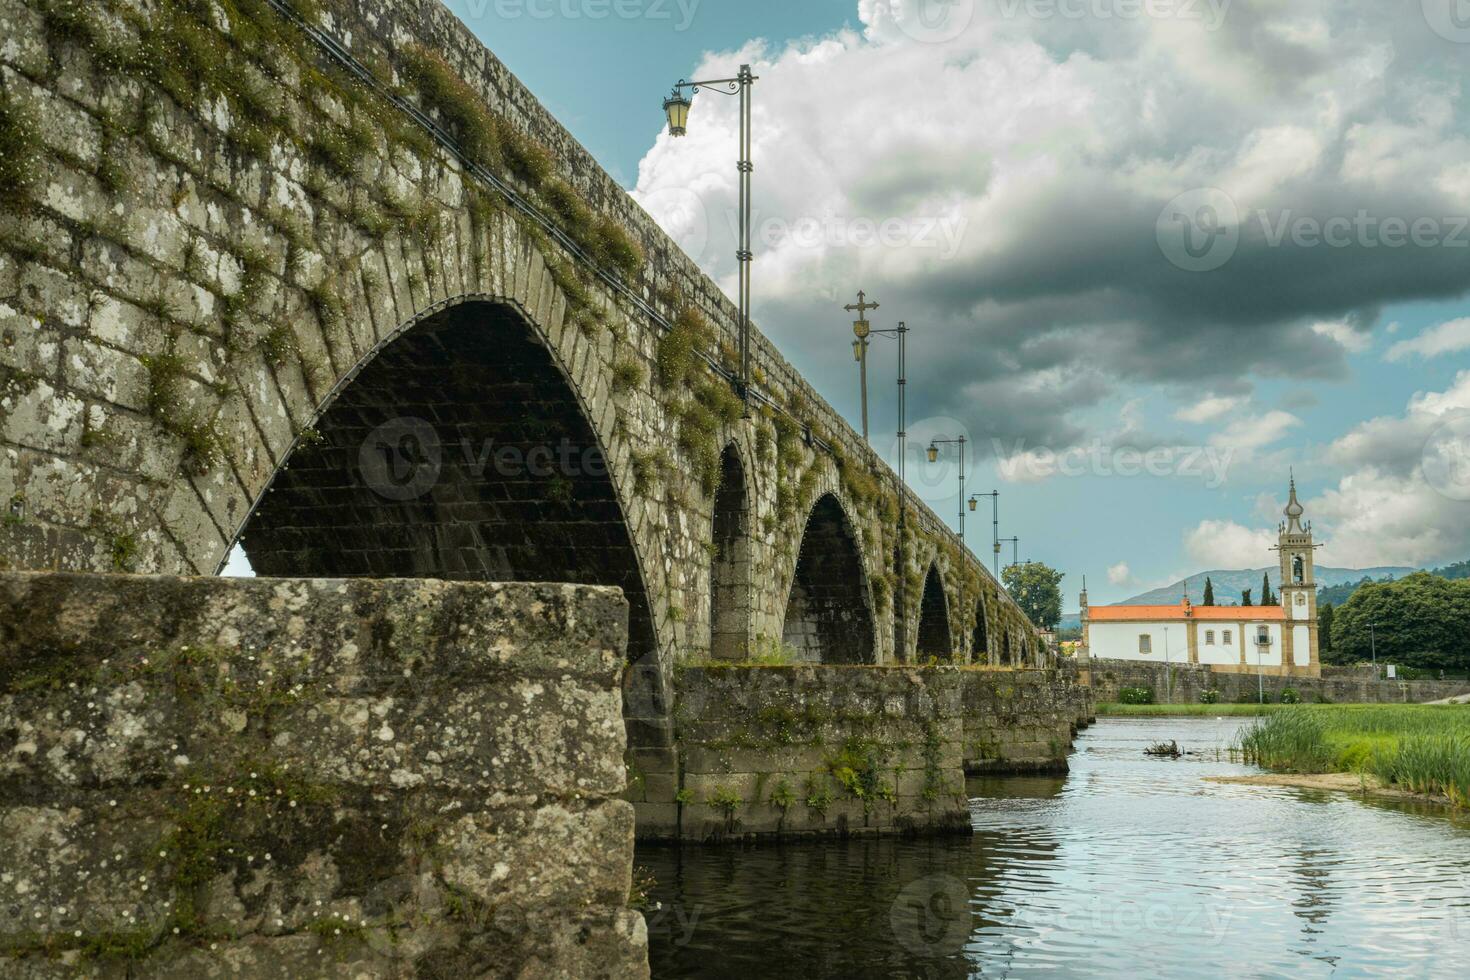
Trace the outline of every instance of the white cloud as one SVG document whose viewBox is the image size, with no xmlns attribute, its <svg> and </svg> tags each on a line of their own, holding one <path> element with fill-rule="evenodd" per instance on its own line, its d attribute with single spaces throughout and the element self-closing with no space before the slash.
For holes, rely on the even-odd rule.
<svg viewBox="0 0 1470 980">
<path fill-rule="evenodd" d="M 1427 359 L 1447 354 L 1470 350 L 1470 318 L 1461 318 L 1445 322 L 1428 329 L 1411 339 L 1397 342 L 1390 347 L 1384 356 L 1386 360 L 1395 362 L 1404 360 L 1413 355 Z"/>
<path fill-rule="evenodd" d="M 1228 520 L 1204 520 L 1184 534 L 1183 544 L 1186 553 L 1197 570 L 1216 569 L 1245 569 L 1258 568 L 1270 564 L 1274 556 L 1270 549 L 1276 542 L 1276 534 L 1273 530 L 1249 528 Z"/>
<path fill-rule="evenodd" d="M 1279 441 L 1293 428 L 1300 425 L 1301 421 L 1297 416 L 1282 410 L 1273 410 L 1263 414 L 1235 420 L 1210 438 L 1209 442 L 1214 447 L 1233 451 L 1240 454 L 1248 454 Z"/>
<path fill-rule="evenodd" d="M 1126 562 L 1119 562 L 1107 568 L 1107 576 L 1110 583 L 1116 586 L 1123 586 L 1129 584 L 1132 579 L 1131 572 L 1129 566 Z"/>
<path fill-rule="evenodd" d="M 1315 334 L 1328 338 L 1342 347 L 1349 353 L 1362 353 L 1371 346 L 1371 334 L 1357 329 L 1347 322 L 1340 321 L 1322 321 L 1313 324 L 1311 329 Z"/>
<path fill-rule="evenodd" d="M 1359 424 L 1328 447 L 1326 458 L 1329 463 L 1346 468 L 1373 468 L 1402 476 L 1409 475 L 1420 463 L 1425 443 L 1435 428 L 1448 418 L 1470 413 L 1470 371 L 1460 371 L 1448 389 L 1442 392 L 1417 392 L 1409 399 L 1404 415 L 1377 417 Z"/>
<path fill-rule="evenodd" d="M 1203 398 L 1193 405 L 1181 408 L 1174 413 L 1174 419 L 1199 424 L 1207 423 L 1218 419 L 1232 411 L 1244 402 L 1244 398 L 1236 396 L 1211 396 Z"/>
</svg>

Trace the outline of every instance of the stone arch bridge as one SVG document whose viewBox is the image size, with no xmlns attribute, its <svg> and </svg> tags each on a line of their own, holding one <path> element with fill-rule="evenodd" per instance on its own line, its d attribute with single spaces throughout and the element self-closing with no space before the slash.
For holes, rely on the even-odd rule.
<svg viewBox="0 0 1470 980">
<path fill-rule="evenodd" d="M 668 745 L 672 670 L 677 663 L 773 656 L 844 664 L 939 662 L 1040 666 L 1040 635 L 996 582 L 761 335 L 753 338 L 754 387 L 746 407 L 731 384 L 736 313 L 719 291 L 489 52 L 435 0 L 345 0 L 309 8 L 267 0 L 100 0 L 85 19 L 43 0 L 0 0 L 4 200 L 0 222 L 0 554 L 11 568 L 214 575 L 238 542 L 261 575 L 561 581 L 621 586 L 631 607 L 627 718 L 635 746 Z"/>
</svg>

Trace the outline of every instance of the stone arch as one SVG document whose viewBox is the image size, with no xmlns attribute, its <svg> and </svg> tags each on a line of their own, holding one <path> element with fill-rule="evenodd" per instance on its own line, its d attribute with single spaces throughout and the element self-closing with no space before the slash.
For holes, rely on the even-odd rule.
<svg viewBox="0 0 1470 980">
<path fill-rule="evenodd" d="M 256 572 L 270 576 L 412 577 L 469 580 L 577 582 L 621 587 L 629 603 L 629 660 L 657 664 L 658 643 L 644 568 L 589 410 L 575 382 L 531 318 L 516 303 L 475 295 L 449 302 L 412 321 L 375 347 L 341 380 L 318 414 L 309 438 L 299 439 L 236 533 Z M 647 696 L 661 706 L 663 694 L 651 690 Z"/>
<path fill-rule="evenodd" d="M 921 599 L 917 634 L 916 659 L 921 662 L 933 657 L 943 661 L 953 659 L 953 650 L 948 611 L 948 604 L 937 562 L 931 562 L 926 575 Z"/>
<path fill-rule="evenodd" d="M 870 663 L 874 662 L 875 628 L 865 568 L 857 534 L 835 493 L 824 493 L 814 504 L 807 519 L 783 619 L 782 643 L 795 650 L 798 659 L 810 662 L 837 663 Z"/>
<path fill-rule="evenodd" d="M 722 451 L 720 467 L 720 482 L 715 494 L 712 522 L 712 548 L 710 574 L 710 656 L 715 659 L 744 659 L 748 656 L 751 616 L 752 588 L 750 542 L 750 494 L 745 471 L 735 444 L 731 442 Z"/>
<path fill-rule="evenodd" d="M 976 598 L 975 619 L 971 639 L 971 663 L 984 663 L 989 661 L 987 635 L 986 608 L 983 595 Z"/>
<path fill-rule="evenodd" d="M 1003 630 L 1002 637 L 1003 642 L 1001 654 L 1001 662 L 1003 666 L 1013 666 L 1012 657 L 1012 644 L 1009 630 Z"/>
</svg>

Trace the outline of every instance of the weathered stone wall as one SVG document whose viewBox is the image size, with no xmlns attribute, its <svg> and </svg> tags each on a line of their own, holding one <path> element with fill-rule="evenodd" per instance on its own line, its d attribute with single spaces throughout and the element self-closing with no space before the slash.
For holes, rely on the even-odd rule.
<svg viewBox="0 0 1470 980">
<path fill-rule="evenodd" d="M 633 837 L 633 807 L 615 798 L 625 785 L 618 680 L 626 637 L 626 604 L 612 588 L 356 580 L 235 580 L 7 573 L 0 575 L 0 975 L 26 977 L 647 976 L 646 935 L 641 916 L 628 909 Z"/>
<path fill-rule="evenodd" d="M 1088 692 L 1052 671 L 978 668 L 819 666 L 779 667 L 711 666 L 679 670 L 676 693 L 677 783 L 661 784 L 668 777 L 634 768 L 629 793 L 646 801 L 640 812 L 640 837 L 701 841 L 790 836 L 970 832 L 965 772 L 1064 771 L 1075 725 L 1091 716 Z"/>
<path fill-rule="evenodd" d="M 1283 689 L 1294 688 L 1306 703 L 1421 703 L 1470 693 L 1470 682 L 1426 680 L 1406 681 L 1374 680 L 1371 670 L 1325 667 L 1321 678 L 1262 675 L 1259 684 L 1256 674 L 1212 671 L 1206 665 L 1163 665 L 1093 658 L 1089 663 L 1093 691 L 1097 702 L 1116 701 L 1121 687 L 1151 687 L 1157 703 L 1199 703 L 1201 692 L 1217 689 L 1221 703 L 1256 703 L 1262 688 L 1267 701 L 1279 702 Z"/>
<path fill-rule="evenodd" d="M 1075 672 L 1064 667 L 1055 669 L 967 670 L 962 672 L 964 765 L 968 774 L 987 774 L 1066 771 L 1066 758 L 1077 730 L 1092 721 L 1094 714 L 1091 689 L 1077 683 Z"/>
</svg>

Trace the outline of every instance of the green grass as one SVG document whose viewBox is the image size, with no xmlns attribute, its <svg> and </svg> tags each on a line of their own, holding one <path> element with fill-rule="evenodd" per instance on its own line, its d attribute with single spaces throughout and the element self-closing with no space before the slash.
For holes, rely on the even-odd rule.
<svg viewBox="0 0 1470 980">
<path fill-rule="evenodd" d="M 1418 793 L 1446 796 L 1455 806 L 1470 806 L 1470 710 L 1459 706 L 1358 705 L 1354 706 L 1304 706 L 1275 710 L 1241 733 L 1239 747 L 1245 760 L 1270 769 L 1308 773 L 1351 772 L 1375 774 L 1383 783 Z"/>
<path fill-rule="evenodd" d="M 1096 705 L 1096 714 L 1101 717 L 1198 717 L 1253 716 L 1270 713 L 1293 706 L 1274 704 L 1164 704 L 1126 704 L 1114 702 L 1104 702 Z"/>
</svg>

